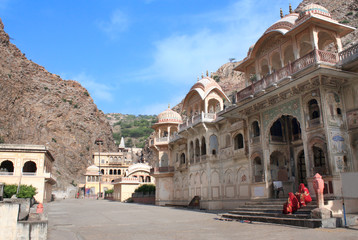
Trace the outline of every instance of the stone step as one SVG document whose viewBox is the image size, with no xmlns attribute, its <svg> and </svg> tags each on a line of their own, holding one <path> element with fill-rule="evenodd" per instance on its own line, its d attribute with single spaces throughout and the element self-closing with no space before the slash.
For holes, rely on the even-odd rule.
<svg viewBox="0 0 358 240">
<path fill-rule="evenodd" d="M 272 213 L 282 213 L 283 207 L 281 206 L 282 207 L 272 208 L 265 208 L 267 209 L 261 208 L 237 208 L 232 211 L 238 211 L 255 212 Z M 312 209 L 306 208 L 302 208 L 297 210 L 297 212 L 301 214 L 310 214 Z"/>
<path fill-rule="evenodd" d="M 262 216 L 248 215 L 244 215 L 232 214 L 226 213 L 228 214 L 222 214 L 221 217 L 224 218 L 238 220 L 254 221 L 278 224 L 290 225 L 303 227 L 312 228 L 317 228 L 322 227 L 322 220 L 320 219 L 311 219 L 296 217 L 297 218 L 281 217 Z"/>
<path fill-rule="evenodd" d="M 240 207 L 235 209 L 236 210 L 241 209 L 254 209 L 271 210 L 282 210 L 283 208 L 283 204 L 278 204 L 276 205 L 244 205 Z M 308 205 L 299 209 L 300 210 L 304 210 L 309 211 L 315 209 L 313 208 L 317 208 L 317 206 L 313 205 Z"/>
<path fill-rule="evenodd" d="M 265 216 L 287 218 L 301 218 L 308 219 L 312 216 L 310 216 L 310 211 L 306 212 L 297 212 L 294 214 L 289 215 L 287 214 L 283 214 L 282 211 L 263 212 L 261 211 L 229 211 L 228 214 L 237 215 L 241 215 L 260 216 Z"/>
</svg>

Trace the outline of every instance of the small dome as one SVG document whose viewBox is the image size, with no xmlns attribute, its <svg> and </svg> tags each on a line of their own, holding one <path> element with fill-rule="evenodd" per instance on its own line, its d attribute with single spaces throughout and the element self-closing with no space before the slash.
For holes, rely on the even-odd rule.
<svg viewBox="0 0 358 240">
<path fill-rule="evenodd" d="M 93 165 L 89 166 L 86 170 L 86 175 L 98 175 L 99 171 L 99 167 L 95 165 Z"/>
<path fill-rule="evenodd" d="M 331 18 L 331 15 L 327 9 L 317 4 L 309 4 L 302 8 L 302 9 L 300 13 L 300 18 L 305 17 L 303 16 L 309 15 L 316 14 Z"/>
<path fill-rule="evenodd" d="M 216 88 L 220 89 L 222 92 L 222 90 L 219 84 L 213 79 L 209 77 L 204 77 L 196 83 L 194 84 L 190 90 L 190 91 L 195 89 L 198 88 L 202 89 L 205 93 L 208 91 L 210 91 L 213 87 Z"/>
<path fill-rule="evenodd" d="M 170 106 L 167 107 L 169 108 L 158 115 L 158 123 L 182 123 L 182 119 L 180 115 L 176 112 L 170 109 Z"/>
</svg>

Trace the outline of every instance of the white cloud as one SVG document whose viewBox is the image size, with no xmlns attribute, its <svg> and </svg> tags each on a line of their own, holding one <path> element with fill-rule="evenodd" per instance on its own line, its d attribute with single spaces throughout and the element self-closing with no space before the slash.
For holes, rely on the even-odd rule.
<svg viewBox="0 0 358 240">
<path fill-rule="evenodd" d="M 279 9 L 278 5 L 286 1 L 279 1 L 272 6 L 268 6 L 266 1 L 239 0 L 227 8 L 207 13 L 193 16 L 183 16 L 181 19 L 191 26 L 205 26 L 199 27 L 190 34 L 181 33 L 177 33 L 159 40 L 154 43 L 155 50 L 153 56 L 153 62 L 149 67 L 140 72 L 138 78 L 143 80 L 155 78 L 159 81 L 168 82 L 178 84 L 190 84 L 196 81 L 196 77 L 207 70 L 211 71 L 215 71 L 232 57 L 240 60 L 245 57 L 250 46 L 261 36 L 268 26 L 267 24 L 272 24 L 278 19 Z M 274 9 L 278 7 L 277 15 L 271 11 L 267 11 L 267 7 Z"/>
<path fill-rule="evenodd" d="M 98 21 L 97 23 L 97 27 L 98 25 L 99 29 L 106 33 L 111 39 L 113 39 L 117 38 L 119 33 L 124 31 L 127 30 L 129 23 L 128 17 L 121 11 L 117 8 L 111 15 L 110 19 L 106 21 Z"/>
<path fill-rule="evenodd" d="M 81 83 L 91 94 L 95 101 L 98 100 L 100 101 L 111 102 L 113 101 L 113 96 L 111 90 L 115 90 L 109 86 L 105 84 L 100 83 L 97 81 L 91 76 L 83 72 L 80 73 L 71 77 L 71 79 L 75 80 Z"/>
</svg>

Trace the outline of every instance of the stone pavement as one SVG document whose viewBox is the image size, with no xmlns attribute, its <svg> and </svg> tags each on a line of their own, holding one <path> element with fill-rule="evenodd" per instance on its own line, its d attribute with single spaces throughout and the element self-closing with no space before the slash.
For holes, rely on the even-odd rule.
<svg viewBox="0 0 358 240">
<path fill-rule="evenodd" d="M 52 202 L 45 205 L 48 209 L 49 221 L 49 230 L 48 239 L 51 240 L 100 240 L 115 239 L 128 240 L 132 239 L 141 240 L 160 240 L 193 239 L 197 240 L 204 239 L 212 240 L 225 239 L 263 239 L 267 240 L 272 239 L 322 239 L 326 240 L 333 239 L 358 239 L 358 231 L 355 229 L 311 229 L 289 226 L 278 225 L 255 222 L 251 224 L 238 222 L 234 221 L 230 222 L 217 220 L 218 216 L 216 213 L 210 213 L 203 211 L 195 210 L 191 210 L 126 203 L 115 202 L 104 200 L 70 199 Z"/>
</svg>

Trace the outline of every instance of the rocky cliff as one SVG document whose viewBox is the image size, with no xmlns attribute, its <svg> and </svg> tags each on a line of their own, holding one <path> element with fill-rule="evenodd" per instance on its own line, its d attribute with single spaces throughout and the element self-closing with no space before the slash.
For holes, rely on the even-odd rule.
<svg viewBox="0 0 358 240">
<path fill-rule="evenodd" d="M 92 161 L 92 152 L 97 151 L 97 146 L 93 143 L 98 136 L 104 140 L 104 150 L 115 150 L 115 145 L 112 136 L 112 131 L 103 113 L 96 106 L 86 89 L 77 82 L 69 80 L 65 81 L 58 76 L 50 73 L 42 67 L 27 59 L 19 49 L 9 41 L 9 36 L 4 30 L 3 24 L 0 19 L 0 136 L 5 143 L 40 144 L 48 146 L 55 159 L 53 172 L 57 180 L 56 190 L 64 189 L 71 184 L 76 185 L 82 178 L 86 168 Z"/>
</svg>

